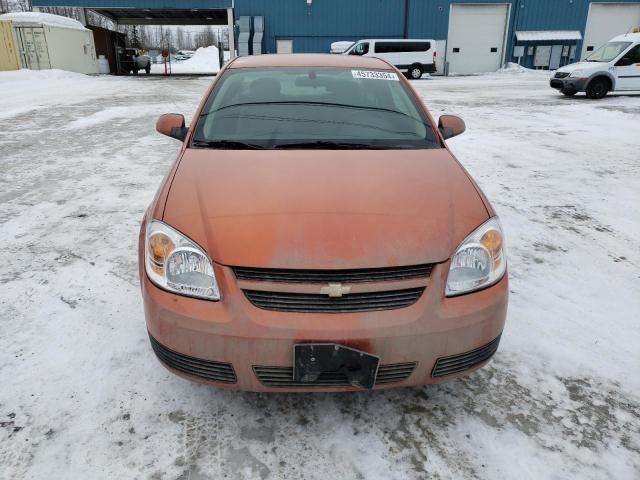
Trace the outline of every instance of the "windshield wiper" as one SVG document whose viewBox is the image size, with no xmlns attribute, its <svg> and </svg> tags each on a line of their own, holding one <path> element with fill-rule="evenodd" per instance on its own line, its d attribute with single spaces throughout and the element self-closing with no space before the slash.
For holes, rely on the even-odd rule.
<svg viewBox="0 0 640 480">
<path fill-rule="evenodd" d="M 214 110 L 201 113 L 200 118 L 229 108 L 246 106 L 267 105 L 308 105 L 343 108 L 365 110 L 386 112 L 407 117 L 412 120 L 418 123 L 429 126 L 429 124 L 406 113 L 399 111 L 387 108 L 375 106 L 355 105 L 329 102 L 307 101 L 257 101 L 253 102 L 245 102 L 234 104 L 225 105 Z"/>
<path fill-rule="evenodd" d="M 244 142 L 240 141 L 218 140 L 214 141 L 207 141 L 195 140 L 192 142 L 192 146 L 197 148 L 230 149 L 264 149 L 264 147 L 259 145 Z"/>
<path fill-rule="evenodd" d="M 316 141 L 306 141 L 278 144 L 277 144 L 272 148 L 279 149 L 370 149 L 374 150 L 383 148 L 374 146 L 370 144 L 357 143 L 353 142 L 340 142 L 324 140 L 320 140 Z"/>
</svg>

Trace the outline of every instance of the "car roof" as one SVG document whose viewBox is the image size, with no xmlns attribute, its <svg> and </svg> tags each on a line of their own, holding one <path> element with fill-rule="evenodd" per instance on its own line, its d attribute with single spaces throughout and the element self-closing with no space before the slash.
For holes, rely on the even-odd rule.
<svg viewBox="0 0 640 480">
<path fill-rule="evenodd" d="M 636 42 L 640 41 L 640 32 L 638 33 L 630 33 L 624 34 L 617 36 L 610 40 L 611 41 L 625 41 Z"/>
<path fill-rule="evenodd" d="M 268 55 L 247 56 L 239 57 L 229 64 L 229 68 L 252 68 L 275 67 L 327 67 L 350 68 L 368 68 L 389 70 L 393 69 L 389 64 L 379 58 L 348 55 L 324 54 L 266 54 Z"/>
</svg>

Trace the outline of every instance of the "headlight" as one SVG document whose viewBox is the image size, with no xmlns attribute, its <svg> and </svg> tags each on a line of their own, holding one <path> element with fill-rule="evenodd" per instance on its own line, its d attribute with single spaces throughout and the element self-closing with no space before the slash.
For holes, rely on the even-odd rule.
<svg viewBox="0 0 640 480">
<path fill-rule="evenodd" d="M 214 273 L 212 263 L 208 256 L 197 244 L 162 222 L 153 219 L 147 224 L 145 243 L 145 266 L 146 272 L 152 282 L 163 289 L 183 295 L 212 300 L 220 300 L 219 290 Z"/>
<path fill-rule="evenodd" d="M 498 217 L 493 217 L 484 223 L 468 236 L 459 246 L 451 259 L 446 288 L 446 296 L 455 296 L 490 286 L 501 279 L 506 269 L 506 259 L 504 251 L 504 238 Z"/>
<path fill-rule="evenodd" d="M 574 70 L 574 71 L 570 73 L 569 77 L 574 78 L 582 78 L 584 71 L 582 70 Z"/>
</svg>

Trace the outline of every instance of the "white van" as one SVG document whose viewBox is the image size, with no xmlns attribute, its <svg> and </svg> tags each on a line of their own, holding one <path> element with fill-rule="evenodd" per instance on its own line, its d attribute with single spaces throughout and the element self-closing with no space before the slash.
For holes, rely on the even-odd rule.
<svg viewBox="0 0 640 480">
<path fill-rule="evenodd" d="M 364 39 L 358 41 L 343 54 L 350 55 L 368 56 L 380 58 L 392 64 L 401 71 L 406 71 L 409 78 L 414 79 L 419 79 L 423 73 L 432 73 L 436 72 L 436 59 L 435 40 L 431 39 Z"/>
<path fill-rule="evenodd" d="M 589 98 L 596 99 L 602 98 L 610 91 L 640 91 L 640 32 L 626 34 L 615 37 L 592 53 L 580 62 L 567 65 L 558 69 L 550 81 L 550 86 L 569 96 L 584 91 Z"/>
</svg>

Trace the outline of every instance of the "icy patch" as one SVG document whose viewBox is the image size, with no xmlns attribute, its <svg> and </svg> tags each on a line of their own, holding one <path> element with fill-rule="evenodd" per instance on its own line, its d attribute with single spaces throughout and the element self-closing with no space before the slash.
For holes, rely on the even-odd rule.
<svg viewBox="0 0 640 480">
<path fill-rule="evenodd" d="M 134 117 L 140 115 L 139 111 L 130 107 L 111 107 L 88 116 L 71 122 L 65 129 L 72 130 L 92 127 L 99 124 L 105 123 L 111 120 L 118 118 Z"/>
</svg>

